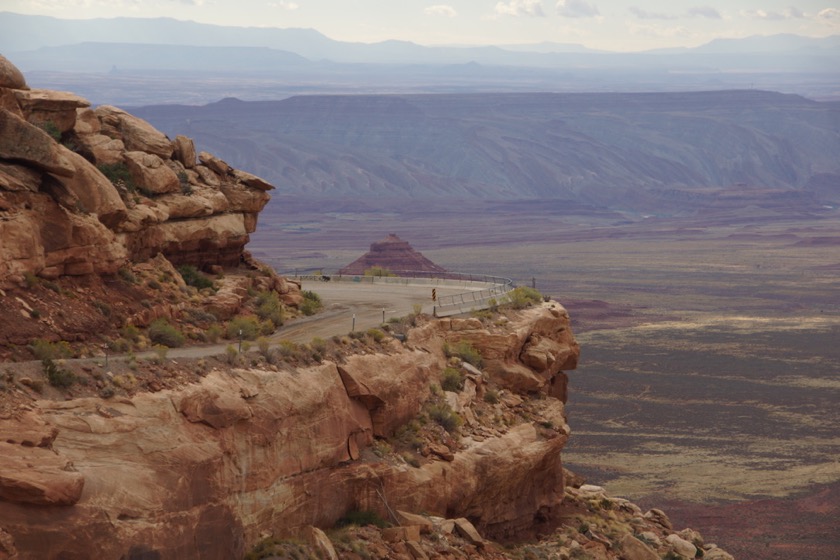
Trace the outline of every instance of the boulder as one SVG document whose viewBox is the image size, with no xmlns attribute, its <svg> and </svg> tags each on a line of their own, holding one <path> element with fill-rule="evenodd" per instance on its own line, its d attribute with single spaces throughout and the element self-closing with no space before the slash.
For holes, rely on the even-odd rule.
<svg viewBox="0 0 840 560">
<path fill-rule="evenodd" d="M 697 554 L 697 548 L 691 543 L 685 540 L 676 534 L 671 534 L 665 537 L 665 541 L 669 544 L 675 553 L 687 559 L 693 559 Z"/>
<path fill-rule="evenodd" d="M 167 160 L 172 156 L 173 150 L 172 144 L 168 138 L 146 121 L 113 106 L 104 105 L 96 108 L 95 113 L 100 120 L 102 133 L 112 138 L 122 140 L 127 150 L 144 152 L 156 155 Z"/>
<path fill-rule="evenodd" d="M 649 520 L 665 528 L 665 529 L 672 530 L 672 525 L 670 520 L 666 514 L 660 509 L 653 508 L 644 514 L 644 518 Z"/>
<path fill-rule="evenodd" d="M 61 146 L 52 139 L 48 134 L 38 127 L 25 121 L 7 110 L 0 108 L 0 158 L 22 162 L 32 167 L 60 176 L 71 177 L 75 172 L 75 166 L 65 157 Z"/>
<path fill-rule="evenodd" d="M 94 213 L 103 224 L 110 228 L 114 228 L 127 217 L 127 209 L 117 190 L 108 178 L 103 175 L 98 169 L 81 156 L 60 145 L 61 155 L 73 164 L 76 173 L 69 177 L 55 176 L 56 180 L 71 194 L 77 199 L 79 211 Z"/>
<path fill-rule="evenodd" d="M 242 184 L 250 188 L 264 191 L 273 190 L 275 187 L 266 181 L 259 177 L 250 173 L 240 170 L 233 170 L 233 175 L 237 182 Z"/>
<path fill-rule="evenodd" d="M 311 526 L 304 529 L 303 534 L 304 538 L 311 548 L 315 550 L 317 557 L 323 560 L 338 560 L 339 558 L 329 538 L 321 529 Z"/>
<path fill-rule="evenodd" d="M 6 58 L 0 54 L 0 88 L 4 88 L 22 90 L 27 89 L 27 85 L 24 77 L 20 70 Z"/>
<path fill-rule="evenodd" d="M 91 103 L 83 98 L 72 93 L 40 89 L 17 90 L 15 94 L 22 111 L 26 114 L 29 122 L 38 126 L 53 126 L 62 134 L 73 129 L 76 121 L 77 109 L 89 107 Z"/>
<path fill-rule="evenodd" d="M 166 165 L 164 161 L 157 155 L 140 151 L 129 151 L 124 153 L 124 160 L 130 172 L 132 179 L 139 190 L 147 194 L 155 195 L 180 191 L 181 187 L 180 180 L 174 171 Z"/>
<path fill-rule="evenodd" d="M 196 152 L 193 140 L 183 135 L 177 135 L 173 143 L 173 158 L 180 162 L 186 169 L 193 169 L 196 165 Z"/>
<path fill-rule="evenodd" d="M 426 516 L 416 514 L 399 510 L 396 510 L 396 516 L 397 520 L 401 526 L 419 526 L 421 533 L 427 534 L 432 532 L 434 528 L 434 522 Z"/>
<path fill-rule="evenodd" d="M 646 544 L 632 535 L 628 533 L 620 540 L 620 546 L 623 560 L 659 560 L 660 558 L 658 554 Z"/>
<path fill-rule="evenodd" d="M 257 189 L 249 188 L 243 184 L 238 183 L 222 182 L 220 187 L 222 192 L 229 202 L 230 211 L 257 214 L 262 210 L 271 197 L 264 191 Z"/>
<path fill-rule="evenodd" d="M 203 151 L 199 153 L 199 161 L 217 175 L 223 178 L 233 174 L 233 168 L 229 166 L 226 162 L 206 152 Z"/>
<path fill-rule="evenodd" d="M 458 518 L 454 520 L 454 529 L 457 534 L 472 544 L 479 546 L 482 546 L 486 543 L 475 527 L 470 521 L 465 518 Z"/>
<path fill-rule="evenodd" d="M 733 556 L 727 552 L 719 548 L 716 547 L 705 550 L 703 556 L 704 560 L 734 560 Z"/>
<path fill-rule="evenodd" d="M 0 190 L 38 192 L 41 184 L 41 173 L 30 168 L 19 165 L 0 163 Z"/>
</svg>

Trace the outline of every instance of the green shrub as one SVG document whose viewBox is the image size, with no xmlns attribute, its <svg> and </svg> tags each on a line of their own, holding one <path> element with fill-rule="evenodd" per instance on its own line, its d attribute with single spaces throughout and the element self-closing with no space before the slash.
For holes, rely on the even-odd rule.
<svg viewBox="0 0 840 560">
<path fill-rule="evenodd" d="M 430 418 L 444 428 L 448 433 L 453 433 L 462 425 L 463 421 L 461 417 L 456 413 L 445 403 L 436 403 L 430 405 L 427 412 Z"/>
<path fill-rule="evenodd" d="M 456 368 L 448 367 L 443 371 L 441 386 L 445 391 L 459 392 L 464 388 L 465 374 Z"/>
<path fill-rule="evenodd" d="M 342 527 L 350 525 L 363 526 L 373 525 L 380 528 L 386 528 L 389 524 L 375 512 L 364 510 L 365 511 L 353 510 L 348 512 L 336 522 L 336 527 Z"/>
<path fill-rule="evenodd" d="M 136 276 L 131 269 L 127 266 L 122 266 L 118 271 L 118 275 L 127 283 L 132 284 L 136 284 L 138 280 Z"/>
<path fill-rule="evenodd" d="M 30 289 L 40 284 L 41 281 L 40 278 L 30 271 L 26 271 L 24 274 L 24 279 L 26 287 Z"/>
<path fill-rule="evenodd" d="M 323 354 L 325 353 L 327 348 L 327 344 L 325 340 L 319 337 L 314 337 L 310 343 L 310 345 L 314 351 Z"/>
<path fill-rule="evenodd" d="M 185 337 L 183 333 L 165 319 L 161 318 L 156 320 L 150 325 L 148 333 L 149 338 L 153 343 L 170 347 L 179 347 L 183 345 L 185 341 Z"/>
<path fill-rule="evenodd" d="M 460 341 L 453 347 L 447 343 L 444 347 L 444 351 L 447 357 L 452 357 L 454 356 L 460 358 L 461 360 L 474 366 L 479 369 L 482 364 L 482 359 L 480 354 L 468 341 Z"/>
<path fill-rule="evenodd" d="M 168 352 L 169 348 L 164 345 L 157 344 L 152 348 L 155 353 L 155 358 L 153 359 L 154 363 L 161 364 L 165 362 Z"/>
<path fill-rule="evenodd" d="M 121 336 L 127 340 L 135 343 L 139 341 L 140 335 L 140 330 L 135 326 L 131 324 L 125 324 L 120 330 Z"/>
<path fill-rule="evenodd" d="M 500 401 L 499 395 L 497 391 L 493 389 L 490 389 L 485 392 L 483 400 L 489 404 L 496 404 Z"/>
<path fill-rule="evenodd" d="M 68 342 L 62 341 L 54 343 L 40 339 L 36 339 L 29 347 L 35 358 L 42 361 L 46 359 L 52 360 L 57 359 L 68 358 L 72 356 L 73 352 Z"/>
<path fill-rule="evenodd" d="M 59 388 L 66 388 L 71 386 L 76 380 L 76 376 L 69 370 L 60 367 L 51 359 L 47 358 L 42 360 L 42 367 L 50 385 Z"/>
<path fill-rule="evenodd" d="M 524 286 L 519 286 L 507 294 L 511 304 L 514 309 L 522 309 L 543 301 L 543 296 L 536 289 Z"/>
<path fill-rule="evenodd" d="M 276 292 L 270 291 L 259 293 L 256 299 L 256 313 L 263 321 L 272 321 L 275 330 L 284 324 L 284 311 L 282 305 Z"/>
<path fill-rule="evenodd" d="M 214 343 L 222 336 L 224 331 L 222 327 L 219 324 L 215 323 L 208 327 L 205 334 L 207 341 Z"/>
<path fill-rule="evenodd" d="M 237 347 L 231 344 L 226 345 L 225 353 L 227 362 L 231 365 L 235 365 L 237 362 L 239 357 L 239 353 Z"/>
<path fill-rule="evenodd" d="M 367 330 L 366 333 L 368 336 L 376 342 L 380 342 L 386 337 L 385 333 L 381 330 L 374 327 Z"/>
<path fill-rule="evenodd" d="M 320 296 L 314 292 L 305 290 L 302 293 L 304 300 L 300 307 L 300 311 L 306 316 L 310 316 L 318 312 L 323 306 Z"/>
<path fill-rule="evenodd" d="M 55 123 L 51 121 L 46 122 L 42 123 L 38 126 L 51 137 L 51 138 L 57 142 L 60 142 L 61 138 L 61 133 L 58 127 Z"/>
<path fill-rule="evenodd" d="M 116 187 L 123 187 L 130 193 L 136 193 L 137 187 L 126 164 L 123 161 L 111 164 L 101 164 L 97 165 L 98 170 Z"/>
<path fill-rule="evenodd" d="M 261 332 L 260 328 L 260 324 L 256 317 L 252 316 L 237 316 L 228 322 L 226 329 L 226 339 L 233 339 L 255 340 Z"/>
<path fill-rule="evenodd" d="M 178 271 L 187 285 L 192 286 L 200 290 L 207 288 L 213 288 L 214 284 L 212 280 L 194 266 L 190 265 L 185 265 L 178 267 Z"/>
</svg>

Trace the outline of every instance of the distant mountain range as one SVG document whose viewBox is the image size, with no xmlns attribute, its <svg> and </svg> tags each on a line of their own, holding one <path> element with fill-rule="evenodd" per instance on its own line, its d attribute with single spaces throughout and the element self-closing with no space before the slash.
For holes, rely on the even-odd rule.
<svg viewBox="0 0 840 560">
<path fill-rule="evenodd" d="M 424 64 L 445 65 L 475 63 L 484 65 L 550 68 L 613 68 L 617 67 L 723 69 L 739 68 L 748 62 L 752 68 L 771 68 L 777 70 L 837 70 L 840 59 L 840 35 L 820 39 L 785 35 L 714 41 L 696 48 L 627 53 L 597 51 L 573 44 L 542 43 L 530 45 L 468 46 L 423 46 L 409 42 L 393 40 L 370 44 L 335 41 L 312 29 L 248 28 L 211 25 L 165 18 L 125 18 L 73 20 L 0 12 L 0 51 L 26 70 L 58 70 L 64 68 L 55 63 L 72 64 L 72 58 L 87 62 L 88 72 L 102 66 L 118 65 L 123 68 L 155 68 L 162 62 L 148 45 L 167 45 L 173 52 L 182 47 L 213 47 L 210 57 L 228 47 L 262 49 L 286 52 L 277 54 L 278 59 L 290 60 L 288 53 L 293 53 L 313 63 L 325 62 L 352 64 Z M 236 70 L 227 56 L 217 61 L 221 70 Z M 245 59 L 260 50 L 241 50 L 237 53 Z M 113 44 L 121 44 L 118 52 L 113 52 Z M 56 57 L 55 47 L 61 47 L 60 57 Z M 133 52 L 127 45 L 137 45 Z"/>
<path fill-rule="evenodd" d="M 369 44 L 335 41 L 312 29 L 247 28 L 218 26 L 164 18 L 148 19 L 128 18 L 73 20 L 0 12 L 0 52 L 24 72 L 34 87 L 74 91 L 97 104 L 136 105 L 163 103 L 207 103 L 231 96 L 249 100 L 281 99 L 305 93 L 434 93 L 560 91 L 693 91 L 754 88 L 800 94 L 815 99 L 840 99 L 840 35 L 818 39 L 787 35 L 716 41 L 696 48 L 624 53 L 598 51 L 574 44 L 549 43 L 485 46 L 423 46 L 401 40 Z"/>
<path fill-rule="evenodd" d="M 840 104 L 814 102 L 798 96 L 758 91 L 730 91 L 698 93 L 607 94 L 524 94 L 307 96 L 277 101 L 251 102 L 229 99 L 203 106 L 152 106 L 131 109 L 170 135 L 181 133 L 196 138 L 196 144 L 225 158 L 231 164 L 257 173 L 278 186 L 277 194 L 366 200 L 564 200 L 597 208 L 656 213 L 681 213 L 754 204 L 776 206 L 789 211 L 800 207 L 811 209 L 840 203 Z"/>
</svg>

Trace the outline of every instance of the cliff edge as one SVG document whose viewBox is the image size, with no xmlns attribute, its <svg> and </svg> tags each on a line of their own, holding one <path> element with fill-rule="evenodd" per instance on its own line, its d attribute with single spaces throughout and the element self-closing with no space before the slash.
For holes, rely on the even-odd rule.
<svg viewBox="0 0 840 560">
<path fill-rule="evenodd" d="M 201 268 L 238 265 L 250 233 L 255 230 L 258 214 L 268 201 L 272 186 L 258 177 L 233 168 L 211 154 L 197 151 L 191 139 L 179 135 L 173 141 L 144 121 L 110 105 L 91 108 L 89 102 L 71 93 L 29 89 L 20 71 L 0 55 L 0 288 L 21 284 L 28 274 L 51 280 L 64 276 L 111 275 L 128 262 L 142 262 L 160 253 L 174 264 L 190 264 Z"/>
</svg>

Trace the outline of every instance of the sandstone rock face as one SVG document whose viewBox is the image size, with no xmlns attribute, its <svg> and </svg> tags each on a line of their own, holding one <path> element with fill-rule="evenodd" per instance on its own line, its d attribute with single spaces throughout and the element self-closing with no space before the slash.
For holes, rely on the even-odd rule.
<svg viewBox="0 0 840 560">
<path fill-rule="evenodd" d="M 567 311 L 555 301 L 521 311 L 520 320 L 529 325 L 528 328 L 507 327 L 494 329 L 485 327 L 476 319 L 455 318 L 444 320 L 444 324 L 451 333 L 454 340 L 467 342 L 480 351 L 486 370 L 497 383 L 516 392 L 528 393 L 543 392 L 564 400 L 566 392 L 566 378 L 561 371 L 576 369 L 579 347 L 570 329 L 570 321 Z"/>
<path fill-rule="evenodd" d="M 0 88 L 14 89 L 23 90 L 28 89 L 24 77 L 17 67 L 13 65 L 10 61 L 1 55 L 0 56 Z"/>
<path fill-rule="evenodd" d="M 448 363 L 442 347 L 454 333 L 448 320 L 430 322 L 404 345 L 394 340 L 379 353 L 352 356 L 339 366 L 330 362 L 295 370 L 265 371 L 257 369 L 213 370 L 196 385 L 104 401 L 92 397 L 62 402 L 39 401 L 35 409 L 15 419 L 0 420 L 3 454 L 16 469 L 0 474 L 0 522 L 23 558 L 83 558 L 94 548 L 101 557 L 238 558 L 266 532 L 308 532 L 310 540 L 322 540 L 309 526 L 329 527 L 349 510 L 420 512 L 459 519 L 456 530 L 480 548 L 484 536 L 511 534 L 533 522 L 535 515 L 558 505 L 563 495 L 563 470 L 559 459 L 568 431 L 550 432 L 528 421 L 480 441 L 465 438 L 449 461 L 429 459 L 417 468 L 379 458 L 367 451 L 377 434 L 391 433 L 415 414 Z M 564 323 L 547 308 L 521 313 L 513 324 L 526 341 L 537 324 L 543 333 L 547 322 Z M 563 404 L 546 396 L 539 402 L 555 425 L 563 423 Z M 404 512 L 402 539 L 418 538 L 425 525 Z M 23 471 L 16 466 L 33 463 L 35 453 L 56 457 L 38 469 Z"/>
<path fill-rule="evenodd" d="M 26 273 L 53 279 L 62 275 L 111 274 L 128 260 L 141 261 L 162 252 L 173 262 L 201 267 L 238 265 L 243 257 L 243 249 L 257 224 L 257 216 L 269 199 L 270 183 L 235 168 L 203 151 L 197 164 L 193 141 L 180 135 L 174 142 L 146 122 L 110 105 L 91 109 L 87 101 L 70 93 L 28 89 L 22 75 L 6 58 L 0 59 L 0 232 L 0 286 L 20 283 Z M 44 128 L 54 128 L 69 149 L 45 132 Z"/>
<path fill-rule="evenodd" d="M 165 159 L 169 159 L 173 152 L 173 148 L 168 138 L 145 121 L 113 106 L 101 106 L 96 108 L 95 112 L 101 123 L 101 129 L 102 133 L 113 138 L 122 140 L 129 151 L 138 151 L 156 155 Z"/>
<path fill-rule="evenodd" d="M 89 107 L 90 103 L 85 99 L 70 93 L 47 90 L 16 90 L 15 94 L 23 113 L 27 115 L 27 120 L 35 125 L 42 126 L 50 125 L 55 127 L 59 133 L 63 133 L 72 129 L 75 125 L 77 109 Z"/>
</svg>

